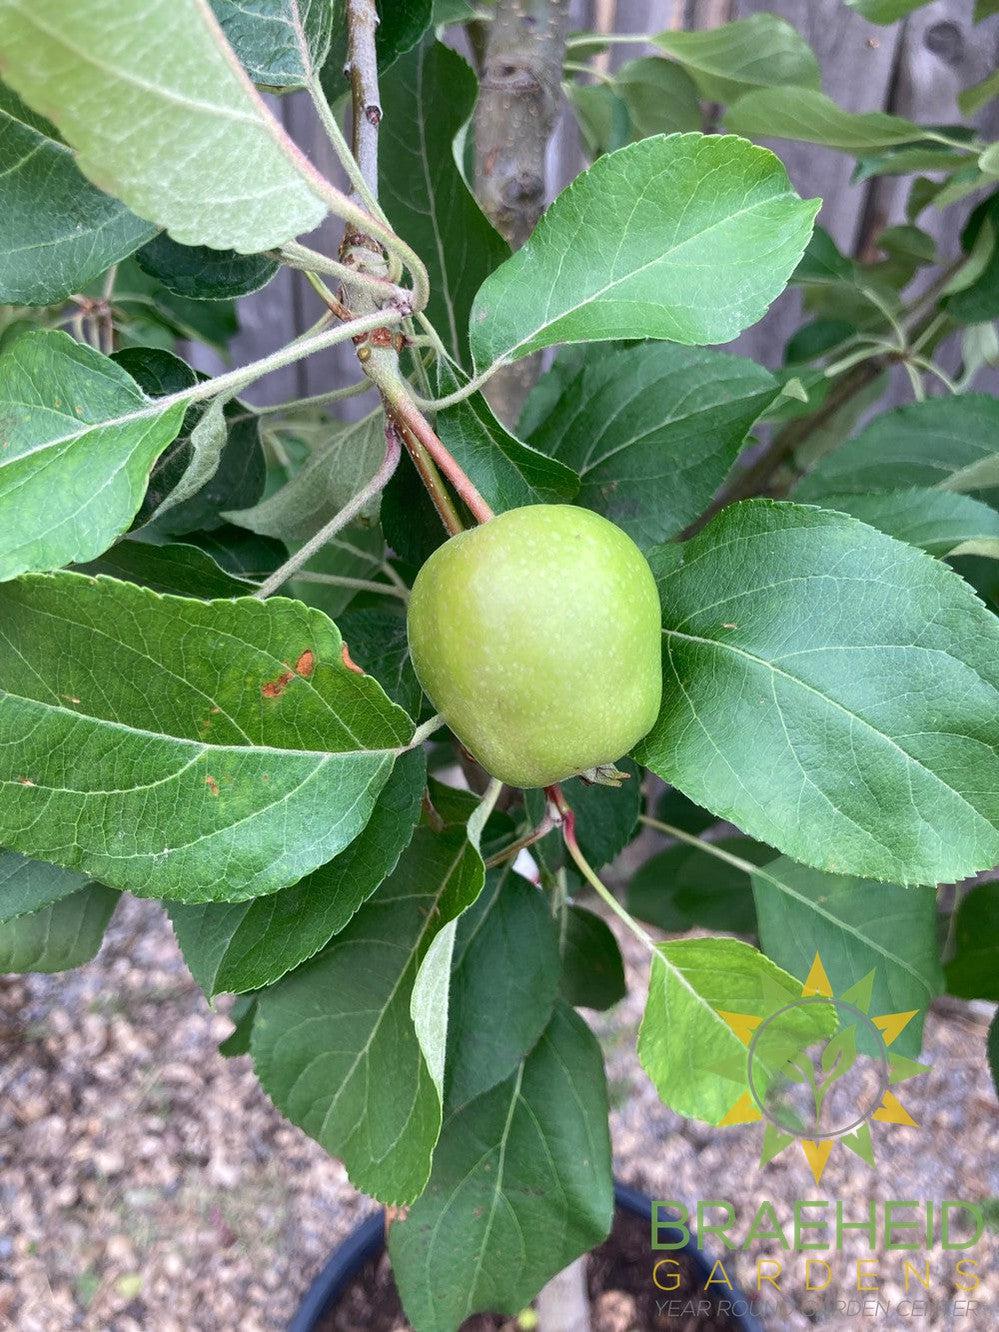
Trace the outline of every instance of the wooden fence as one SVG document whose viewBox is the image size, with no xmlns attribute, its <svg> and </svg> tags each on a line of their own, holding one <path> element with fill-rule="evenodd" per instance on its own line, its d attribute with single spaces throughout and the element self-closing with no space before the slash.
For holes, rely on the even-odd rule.
<svg viewBox="0 0 999 1332">
<path fill-rule="evenodd" d="M 875 26 L 862 18 L 842 0 L 634 0 L 573 0 L 573 30 L 613 27 L 617 33 L 653 33 L 670 27 L 705 28 L 765 10 L 786 17 L 813 46 L 823 71 L 823 89 L 849 111 L 886 110 L 930 125 L 959 121 L 956 93 L 985 77 L 999 62 L 999 15 L 976 25 L 972 21 L 973 0 L 935 0 L 892 27 Z M 909 178 L 886 178 L 852 185 L 853 160 L 849 155 L 814 146 L 781 141 L 771 144 L 787 164 L 794 185 L 802 196 L 824 198 L 820 220 L 846 252 L 868 256 L 880 229 L 901 219 Z M 303 329 L 322 312 L 317 299 L 300 275 L 284 271 L 263 291 L 240 302 L 241 330 L 232 347 L 237 362 L 261 356 Z M 350 350 L 337 349 L 268 377 L 254 396 L 263 403 L 321 391 L 356 375 Z M 741 337 L 733 348 L 771 366 L 779 363 L 785 341 L 799 319 L 800 297 L 790 290 L 775 305 L 762 322 Z M 325 171 L 338 172 L 305 96 L 296 94 L 280 99 L 279 112 L 292 135 Z M 573 121 L 566 115 L 554 138 L 550 161 L 550 191 L 557 192 L 585 163 Z M 935 235 L 944 258 L 955 256 L 968 205 L 958 205 L 942 212 L 929 209 L 919 223 Z M 999 101 L 982 110 L 977 120 L 986 137 L 999 137 Z M 654 50 L 642 42 L 612 46 L 609 58 L 613 64 Z M 340 238 L 336 227 L 329 224 L 313 243 L 333 254 Z M 344 405 L 352 416 L 365 409 L 365 399 L 352 399 Z"/>
</svg>

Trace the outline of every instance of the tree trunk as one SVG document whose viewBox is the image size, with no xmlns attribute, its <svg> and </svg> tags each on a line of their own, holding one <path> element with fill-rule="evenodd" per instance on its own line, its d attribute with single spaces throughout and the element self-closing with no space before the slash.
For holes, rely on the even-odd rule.
<svg viewBox="0 0 999 1332">
<path fill-rule="evenodd" d="M 475 119 L 476 161 L 476 188 L 482 207 L 501 233 L 515 249 L 525 242 L 543 211 L 546 198 L 546 158 L 561 99 L 562 66 L 569 14 L 568 0 L 497 0 L 495 16 L 489 28 Z M 495 412 L 508 425 L 514 425 L 526 396 L 538 373 L 537 357 L 504 368 L 493 377 L 485 392 Z"/>
</svg>

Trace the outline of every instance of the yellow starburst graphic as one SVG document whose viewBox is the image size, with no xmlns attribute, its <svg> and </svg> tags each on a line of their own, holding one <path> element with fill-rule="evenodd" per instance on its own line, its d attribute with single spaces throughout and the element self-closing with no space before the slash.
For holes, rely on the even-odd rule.
<svg viewBox="0 0 999 1332">
<path fill-rule="evenodd" d="M 740 1081 L 749 1081 L 720 1122 L 720 1126 L 765 1122 L 760 1165 L 766 1165 L 797 1140 L 818 1185 L 837 1141 L 870 1166 L 876 1165 L 871 1123 L 919 1127 L 891 1088 L 928 1070 L 928 1066 L 892 1052 L 890 1048 L 920 1010 L 871 1015 L 874 970 L 836 997 L 820 956 L 816 953 L 799 998 L 763 1015 L 715 1010 L 748 1052 Z"/>
</svg>

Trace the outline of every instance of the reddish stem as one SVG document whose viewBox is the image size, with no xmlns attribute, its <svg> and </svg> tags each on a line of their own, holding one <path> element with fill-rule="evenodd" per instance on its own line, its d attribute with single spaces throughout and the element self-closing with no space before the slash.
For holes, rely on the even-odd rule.
<svg viewBox="0 0 999 1332">
<path fill-rule="evenodd" d="M 416 438 L 454 487 L 478 523 L 486 523 L 495 516 L 494 512 L 474 485 L 464 470 L 439 438 L 427 420 L 406 394 L 393 394 L 389 402 L 390 409 L 400 424 Z"/>
</svg>

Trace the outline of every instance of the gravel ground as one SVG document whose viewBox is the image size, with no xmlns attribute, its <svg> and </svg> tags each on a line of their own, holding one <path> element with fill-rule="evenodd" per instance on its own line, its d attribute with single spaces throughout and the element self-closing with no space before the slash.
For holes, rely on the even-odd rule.
<svg viewBox="0 0 999 1332">
<path fill-rule="evenodd" d="M 272 1109 L 243 1058 L 225 1061 L 215 1048 L 231 1027 L 221 1011 L 212 1013 L 184 968 L 165 917 L 155 904 L 128 900 L 120 907 L 96 962 L 67 976 L 0 979 L 0 1328 L 28 1332 L 261 1332 L 285 1327 L 304 1289 L 332 1247 L 372 1205 L 352 1190 L 341 1167 Z M 758 1127 L 714 1131 L 683 1122 L 661 1105 L 633 1055 L 643 995 L 644 960 L 624 941 L 634 989 L 627 1000 L 595 1023 L 608 1055 L 617 1172 L 662 1199 L 726 1198 L 752 1212 L 763 1196 L 773 1199 L 782 1218 L 792 1198 L 843 1197 L 851 1214 L 861 1214 L 869 1198 L 993 1200 L 999 1192 L 996 1106 L 982 1055 L 987 1017 L 956 1005 L 929 1015 L 925 1053 L 934 1070 L 906 1087 L 904 1100 L 923 1129 L 877 1129 L 878 1172 L 835 1153 L 819 1192 L 800 1155 L 788 1153 L 760 1174 Z M 911 1291 L 927 1303 L 922 1317 L 879 1317 L 878 1327 L 989 1328 L 999 1326 L 995 1238 L 975 1249 L 983 1276 L 972 1315 L 947 1308 L 955 1295 L 953 1253 L 931 1252 L 932 1291 Z M 860 1249 L 842 1255 L 829 1292 L 805 1293 L 800 1258 L 786 1260 L 782 1295 L 761 1296 L 766 1327 L 853 1329 L 868 1319 L 835 1306 L 856 1286 L 853 1262 Z M 764 1243 L 726 1263 L 728 1275 L 753 1293 L 756 1259 L 770 1253 Z M 881 1257 L 881 1300 L 898 1304 L 904 1253 Z"/>
</svg>

